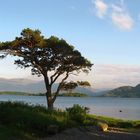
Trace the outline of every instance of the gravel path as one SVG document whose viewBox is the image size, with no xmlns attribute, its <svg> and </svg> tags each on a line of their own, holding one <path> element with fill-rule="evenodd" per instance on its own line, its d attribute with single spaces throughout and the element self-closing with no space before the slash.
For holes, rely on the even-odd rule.
<svg viewBox="0 0 140 140">
<path fill-rule="evenodd" d="M 134 134 L 125 132 L 113 131 L 115 130 L 111 131 L 105 132 L 98 131 L 93 128 L 87 129 L 82 128 L 78 129 L 76 128 L 72 128 L 74 129 L 70 129 L 62 132 L 62 133 L 54 135 L 55 136 L 51 136 L 44 139 L 42 140 L 140 140 L 140 134 Z"/>
</svg>

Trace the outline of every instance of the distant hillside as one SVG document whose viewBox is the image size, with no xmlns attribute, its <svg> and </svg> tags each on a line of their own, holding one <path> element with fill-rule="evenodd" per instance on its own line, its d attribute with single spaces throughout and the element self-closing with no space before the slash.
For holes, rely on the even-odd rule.
<svg viewBox="0 0 140 140">
<path fill-rule="evenodd" d="M 136 98 L 140 98 L 140 84 L 135 87 L 129 86 L 125 86 L 114 89 L 108 92 L 101 96 L 104 97 L 123 97 Z"/>
<path fill-rule="evenodd" d="M 36 94 L 30 93 L 20 92 L 8 91 L 0 91 L 0 95 L 27 95 L 27 96 L 31 95 L 35 95 Z"/>
<path fill-rule="evenodd" d="M 35 81 L 27 79 L 8 79 L 0 78 L 0 91 L 12 91 L 17 92 L 32 93 L 44 93 L 45 91 L 45 86 L 43 81 Z M 84 93 L 90 96 L 94 95 L 94 92 L 92 90 L 94 89 L 90 88 L 86 89 L 88 88 L 77 87 L 79 88 L 75 88 L 77 89 L 73 91 L 75 92 L 82 93 Z M 57 90 L 56 89 L 58 85 L 59 84 L 54 84 L 53 89 L 53 90 Z"/>
</svg>

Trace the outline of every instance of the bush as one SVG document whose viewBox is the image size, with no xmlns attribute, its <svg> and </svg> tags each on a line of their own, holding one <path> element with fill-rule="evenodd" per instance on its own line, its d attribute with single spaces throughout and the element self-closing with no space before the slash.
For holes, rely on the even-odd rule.
<svg viewBox="0 0 140 140">
<path fill-rule="evenodd" d="M 14 127 L 19 130 L 26 132 L 28 132 L 32 134 L 36 134 L 38 136 L 46 136 L 47 134 L 47 130 L 50 125 L 57 125 L 59 130 L 61 130 L 67 127 L 67 113 L 59 110 L 55 110 L 51 111 L 46 109 L 45 107 L 29 105 L 28 104 L 13 102 L 1 102 L 0 105 L 0 125 L 7 126 L 8 128 L 10 127 Z"/>
<path fill-rule="evenodd" d="M 129 122 L 121 121 L 123 122 L 119 122 L 117 123 L 118 127 L 123 128 L 132 128 L 133 126 L 132 122 L 127 121 Z"/>
<path fill-rule="evenodd" d="M 88 109 L 79 105 L 72 105 L 74 106 L 70 108 L 66 108 L 66 110 L 68 114 L 69 119 L 70 119 L 78 123 L 79 123 L 83 124 L 86 119 L 87 110 Z"/>
</svg>

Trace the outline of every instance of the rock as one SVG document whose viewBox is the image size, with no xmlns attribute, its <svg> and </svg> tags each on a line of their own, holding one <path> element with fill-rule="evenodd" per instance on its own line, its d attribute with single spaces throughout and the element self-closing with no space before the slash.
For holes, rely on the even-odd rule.
<svg viewBox="0 0 140 140">
<path fill-rule="evenodd" d="M 51 134 L 55 134 L 58 133 L 59 129 L 60 128 L 56 125 L 49 125 L 47 129 L 47 133 L 53 135 Z"/>
<path fill-rule="evenodd" d="M 97 126 L 100 131 L 107 131 L 108 129 L 108 124 L 104 122 L 99 122 L 98 121 Z"/>
</svg>

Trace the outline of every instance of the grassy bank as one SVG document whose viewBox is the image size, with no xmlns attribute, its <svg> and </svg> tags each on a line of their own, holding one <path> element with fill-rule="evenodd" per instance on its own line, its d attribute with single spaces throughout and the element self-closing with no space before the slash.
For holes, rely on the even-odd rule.
<svg viewBox="0 0 140 140">
<path fill-rule="evenodd" d="M 7 140 L 11 140 L 20 139 L 35 140 L 39 138 L 45 137 L 50 133 L 49 131 L 49 127 L 53 125 L 53 126 L 57 126 L 59 132 L 68 128 L 75 127 L 91 125 L 96 125 L 97 121 L 99 120 L 106 121 L 110 127 L 111 126 L 123 128 L 140 128 L 140 121 L 126 121 L 109 118 L 103 117 L 99 117 L 92 115 L 86 114 L 87 108 L 81 107 L 77 105 L 71 108 L 66 109 L 66 111 L 56 110 L 52 111 L 48 110 L 47 111 L 45 107 L 35 106 L 30 106 L 26 104 L 21 103 L 1 102 L 0 105 L 0 139 Z"/>
<path fill-rule="evenodd" d="M 22 92 L 8 91 L 2 91 L 1 90 L 0 95 L 18 95 L 31 96 L 35 95 L 36 94 L 30 93 Z"/>
<path fill-rule="evenodd" d="M 100 116 L 93 115 L 87 114 L 87 118 L 89 118 L 86 120 L 92 120 L 92 119 L 96 121 L 94 122 L 100 121 L 104 121 L 105 122 L 111 127 L 123 128 L 130 129 L 135 129 L 140 128 L 140 120 L 135 121 L 133 120 L 125 120 L 112 118 Z"/>
</svg>

